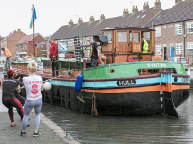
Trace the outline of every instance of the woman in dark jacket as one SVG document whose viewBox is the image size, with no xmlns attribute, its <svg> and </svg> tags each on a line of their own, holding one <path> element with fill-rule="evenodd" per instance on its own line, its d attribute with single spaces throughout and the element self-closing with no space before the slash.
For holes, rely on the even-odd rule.
<svg viewBox="0 0 193 144">
<path fill-rule="evenodd" d="M 13 112 L 13 108 L 14 106 L 17 110 L 22 120 L 23 118 L 24 113 L 23 108 L 21 102 L 17 99 L 15 93 L 15 91 L 16 89 L 19 94 L 20 92 L 20 88 L 19 81 L 13 78 L 14 71 L 12 69 L 8 69 L 7 72 L 7 78 L 4 79 L 2 83 L 2 101 L 4 105 L 8 108 L 8 112 L 11 122 L 11 127 L 15 127 L 16 125 L 14 121 Z"/>
</svg>

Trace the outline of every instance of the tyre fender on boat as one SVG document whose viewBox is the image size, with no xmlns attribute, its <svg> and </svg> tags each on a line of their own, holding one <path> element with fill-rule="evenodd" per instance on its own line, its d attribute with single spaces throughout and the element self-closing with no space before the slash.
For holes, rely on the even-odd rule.
<svg viewBox="0 0 193 144">
<path fill-rule="evenodd" d="M 77 75 L 75 86 L 75 91 L 80 91 L 82 87 L 82 82 L 83 84 L 84 77 L 82 73 L 81 73 Z"/>
</svg>

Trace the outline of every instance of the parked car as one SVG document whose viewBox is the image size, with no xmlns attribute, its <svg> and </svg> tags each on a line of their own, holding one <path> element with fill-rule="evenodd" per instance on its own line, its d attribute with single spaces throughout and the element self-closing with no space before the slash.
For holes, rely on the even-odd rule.
<svg viewBox="0 0 193 144">
<path fill-rule="evenodd" d="M 188 70 L 189 68 L 189 63 L 186 59 L 185 57 L 181 57 L 181 62 L 184 66 L 185 70 Z M 175 62 L 180 63 L 180 57 L 172 57 L 168 59 L 170 60 L 168 61 L 172 61 Z"/>
</svg>

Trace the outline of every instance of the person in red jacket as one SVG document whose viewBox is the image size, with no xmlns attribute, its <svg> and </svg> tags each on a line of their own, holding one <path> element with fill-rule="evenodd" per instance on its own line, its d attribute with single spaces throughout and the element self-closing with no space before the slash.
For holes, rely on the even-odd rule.
<svg viewBox="0 0 193 144">
<path fill-rule="evenodd" d="M 52 76 L 55 76 L 55 73 L 57 77 L 59 72 L 58 67 L 58 54 L 57 45 L 53 40 L 52 38 L 49 38 L 50 46 L 50 51 L 49 56 L 51 60 L 52 64 Z"/>
</svg>

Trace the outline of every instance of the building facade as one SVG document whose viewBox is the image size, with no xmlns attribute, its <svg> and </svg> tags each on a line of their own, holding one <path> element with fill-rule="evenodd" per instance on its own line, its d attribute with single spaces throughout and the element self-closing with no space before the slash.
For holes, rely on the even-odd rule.
<svg viewBox="0 0 193 144">
<path fill-rule="evenodd" d="M 159 15 L 150 22 L 149 27 L 153 28 L 156 30 L 155 35 L 155 53 L 161 56 L 166 60 L 170 57 L 180 57 L 180 56 L 184 57 L 188 60 L 191 65 L 193 64 L 193 15 L 191 11 L 193 10 L 193 0 L 187 0 L 183 1 L 179 0 L 175 0 L 176 4 L 171 8 L 163 11 L 159 13 Z"/>
<path fill-rule="evenodd" d="M 122 16 L 111 18 L 106 19 L 102 14 L 100 20 L 94 20 L 93 16 L 90 17 L 89 22 L 83 22 L 81 18 L 79 19 L 77 24 L 74 24 L 72 20 L 70 20 L 69 25 L 65 25 L 59 28 L 52 36 L 53 39 L 58 40 L 67 40 L 77 36 L 82 37 L 91 37 L 94 35 L 101 35 L 101 30 L 109 28 L 122 27 L 122 28 L 126 27 L 130 27 L 149 28 L 155 29 L 155 50 L 156 54 L 161 55 L 165 61 L 170 57 L 181 56 L 186 57 L 189 61 L 190 64 L 193 64 L 193 12 L 192 14 L 193 6 L 193 0 L 175 0 L 175 5 L 171 8 L 164 10 L 161 9 L 161 4 L 160 0 L 155 0 L 154 7 L 150 8 L 149 7 L 148 3 L 144 3 L 143 10 L 138 11 L 137 5 L 133 7 L 132 13 L 129 13 L 127 9 L 124 9 Z"/>
<path fill-rule="evenodd" d="M 24 37 L 19 41 L 17 42 L 16 47 L 16 52 L 17 56 L 22 57 L 28 56 L 32 56 L 33 58 L 33 56 L 40 57 L 40 56 L 47 57 L 46 45 L 46 41 L 44 37 L 41 34 L 37 33 L 35 34 L 34 35 L 34 40 L 35 44 L 34 44 L 35 46 L 33 47 L 33 34 L 29 35 L 28 35 Z"/>
<path fill-rule="evenodd" d="M 3 38 L 0 42 L 0 48 L 8 48 L 10 51 L 13 59 L 14 58 L 16 57 L 16 43 L 21 39 L 27 35 L 25 33 L 20 30 L 22 29 L 17 29 L 19 30 L 16 30 L 11 33 L 5 38 Z M 1 50 L 1 55 L 5 55 L 4 54 Z"/>
</svg>

